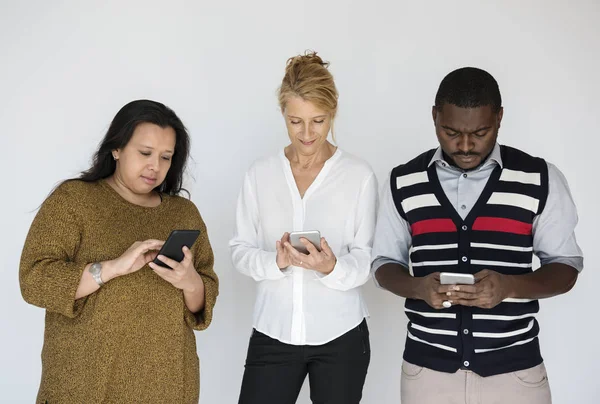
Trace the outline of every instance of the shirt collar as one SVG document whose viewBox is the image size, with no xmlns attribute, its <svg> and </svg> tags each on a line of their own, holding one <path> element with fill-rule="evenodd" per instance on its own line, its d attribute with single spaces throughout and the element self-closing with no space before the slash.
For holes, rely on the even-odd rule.
<svg viewBox="0 0 600 404">
<path fill-rule="evenodd" d="M 485 162 L 479 169 L 481 169 L 490 165 L 497 164 L 503 169 L 503 164 L 501 155 L 501 151 L 499 143 L 496 143 L 492 151 L 489 156 Z M 446 163 L 444 159 L 443 154 L 441 147 L 438 147 L 428 165 L 428 167 L 435 163 L 441 165 L 445 167 L 449 167 L 454 168 Z"/>
</svg>

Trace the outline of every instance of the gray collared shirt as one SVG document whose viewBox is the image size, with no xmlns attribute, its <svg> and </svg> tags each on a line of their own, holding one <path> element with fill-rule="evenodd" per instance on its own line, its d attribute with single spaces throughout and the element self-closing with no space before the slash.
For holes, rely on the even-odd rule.
<svg viewBox="0 0 600 404">
<path fill-rule="evenodd" d="M 532 231 L 533 235 L 533 251 L 543 265 L 554 263 L 562 263 L 575 268 L 580 272 L 583 268 L 583 254 L 576 241 L 574 230 L 578 221 L 577 211 L 565 177 L 553 164 L 547 163 L 548 169 L 549 190 L 546 205 L 542 213 L 534 218 Z M 397 263 L 408 268 L 409 250 L 412 243 L 410 224 L 400 216 L 394 204 L 388 175 L 381 194 L 381 201 L 375 233 L 372 255 L 373 259 L 371 268 L 373 276 L 378 268 L 387 263 Z M 438 147 L 429 165 L 436 164 L 436 170 L 442 188 L 454 208 L 464 220 L 478 199 L 496 165 L 503 166 L 499 144 L 496 144 L 492 152 L 485 162 L 478 169 L 466 172 L 445 162 L 443 158 L 442 150 Z"/>
</svg>

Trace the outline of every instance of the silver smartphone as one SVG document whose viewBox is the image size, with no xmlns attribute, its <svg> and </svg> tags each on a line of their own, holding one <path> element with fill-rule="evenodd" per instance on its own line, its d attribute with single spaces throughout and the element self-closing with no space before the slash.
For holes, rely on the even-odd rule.
<svg viewBox="0 0 600 404">
<path fill-rule="evenodd" d="M 300 238 L 305 238 L 314 245 L 317 250 L 321 252 L 320 241 L 321 237 L 319 231 L 315 230 L 311 230 L 309 231 L 301 231 L 291 232 L 289 236 L 290 238 L 290 243 L 295 249 L 304 254 L 308 254 L 308 251 L 304 245 L 300 240 Z"/>
<path fill-rule="evenodd" d="M 474 275 L 470 274 L 457 273 L 445 272 L 440 272 L 440 283 L 444 285 L 467 284 L 471 285 L 475 283 Z"/>
</svg>

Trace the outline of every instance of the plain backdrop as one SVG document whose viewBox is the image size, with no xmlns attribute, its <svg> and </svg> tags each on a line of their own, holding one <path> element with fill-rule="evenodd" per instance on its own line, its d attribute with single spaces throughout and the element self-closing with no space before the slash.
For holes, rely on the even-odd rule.
<svg viewBox="0 0 600 404">
<path fill-rule="evenodd" d="M 93 153 L 118 108 L 133 99 L 146 98 L 162 101 L 177 112 L 191 132 L 193 160 L 186 183 L 207 224 L 222 287 L 211 328 L 196 334 L 201 365 L 201 403 L 236 403 L 251 325 L 256 283 L 233 270 L 227 245 L 233 230 L 235 205 L 244 172 L 256 158 L 276 153 L 287 144 L 287 135 L 275 95 L 288 57 L 312 48 L 329 61 L 340 93 L 336 134 L 340 148 L 370 162 L 382 185 L 390 169 L 437 145 L 430 113 L 438 83 L 450 70 L 467 65 L 488 69 L 500 83 L 505 110 L 499 141 L 552 161 L 565 173 L 581 217 L 576 232 L 587 265 L 574 289 L 566 295 L 542 301 L 540 339 L 555 403 L 599 403 L 600 399 L 598 266 L 599 190 L 597 149 L 600 123 L 600 1 L 576 1 L 297 1 L 265 0 L 243 1 L 0 1 L 0 171 L 2 175 L 0 289 L 0 403 L 33 403 L 40 380 L 44 310 L 25 304 L 19 292 L 18 271 L 21 249 L 36 208 L 56 183 L 87 168 Z M 402 299 L 376 288 L 370 280 L 363 288 L 370 311 L 372 359 L 364 391 L 364 404 L 399 403 L 400 373 L 406 323 Z M 307 382 L 297 402 L 309 403 Z"/>
</svg>

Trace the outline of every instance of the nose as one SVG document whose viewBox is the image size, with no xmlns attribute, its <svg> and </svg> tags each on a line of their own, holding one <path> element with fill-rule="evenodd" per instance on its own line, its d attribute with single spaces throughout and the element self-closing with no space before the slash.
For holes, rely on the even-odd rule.
<svg viewBox="0 0 600 404">
<path fill-rule="evenodd" d="M 472 150 L 473 146 L 473 142 L 471 140 L 470 136 L 467 134 L 461 134 L 458 139 L 458 142 L 457 147 L 459 151 L 466 154 L 468 153 Z"/>
<path fill-rule="evenodd" d="M 305 139 L 309 138 L 310 137 L 310 133 L 311 129 L 310 124 L 306 125 L 303 125 L 302 132 L 302 138 Z"/>
<path fill-rule="evenodd" d="M 149 159 L 148 164 L 148 168 L 153 171 L 158 171 L 160 160 L 159 162 L 160 157 L 157 153 L 156 155 L 153 155 L 152 158 Z"/>
</svg>

